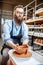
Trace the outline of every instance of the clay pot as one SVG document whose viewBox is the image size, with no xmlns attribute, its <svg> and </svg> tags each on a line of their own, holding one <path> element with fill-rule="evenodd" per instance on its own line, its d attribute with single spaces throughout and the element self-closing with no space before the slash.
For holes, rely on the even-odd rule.
<svg viewBox="0 0 43 65">
<path fill-rule="evenodd" d="M 43 27 L 43 24 L 41 24 L 40 27 Z"/>
<path fill-rule="evenodd" d="M 41 44 L 43 44 L 43 40 L 41 40 Z"/>
<path fill-rule="evenodd" d="M 42 39 L 42 43 L 43 45 L 43 41 Z"/>
<path fill-rule="evenodd" d="M 15 50 L 17 54 L 21 54 L 29 52 L 28 51 L 28 45 L 20 45 L 22 46 L 17 45 L 19 49 L 19 51 Z"/>
<path fill-rule="evenodd" d="M 26 53 L 28 52 L 28 48 L 23 48 L 23 53 L 27 54 Z"/>
<path fill-rule="evenodd" d="M 23 53 L 27 53 L 29 48 L 28 45 L 29 44 L 24 44 L 22 45 L 23 51 Z"/>
<path fill-rule="evenodd" d="M 35 42 L 38 42 L 38 39 L 35 39 Z"/>
<path fill-rule="evenodd" d="M 42 41 L 41 39 L 41 43 L 42 45 Z"/>
<path fill-rule="evenodd" d="M 41 39 L 38 39 L 38 43 L 41 43 Z"/>
</svg>

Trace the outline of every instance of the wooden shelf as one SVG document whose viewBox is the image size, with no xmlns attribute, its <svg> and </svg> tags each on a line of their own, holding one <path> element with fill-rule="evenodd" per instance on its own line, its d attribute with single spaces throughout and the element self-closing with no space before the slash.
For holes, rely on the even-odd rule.
<svg viewBox="0 0 43 65">
<path fill-rule="evenodd" d="M 40 16 L 43 16 L 43 8 L 38 9 L 35 13 L 36 14 Z"/>
<path fill-rule="evenodd" d="M 43 27 L 34 27 L 34 29 L 43 29 Z"/>
<path fill-rule="evenodd" d="M 34 19 L 29 19 L 31 20 L 26 20 L 26 22 L 24 23 L 29 24 L 34 24 L 34 21 L 31 21 Z"/>
<path fill-rule="evenodd" d="M 33 36 L 33 34 L 28 34 L 28 36 Z"/>
<path fill-rule="evenodd" d="M 28 36 L 33 36 L 43 38 L 43 35 L 38 34 L 40 35 L 36 34 L 28 34 Z"/>
<path fill-rule="evenodd" d="M 34 29 L 34 27 L 27 27 L 30 29 Z"/>
<path fill-rule="evenodd" d="M 38 18 L 28 20 L 27 19 L 25 23 L 28 24 L 32 24 L 37 23 L 35 24 L 43 22 L 43 17 L 41 18 L 42 17 Z"/>
<path fill-rule="evenodd" d="M 35 42 L 33 43 L 41 46 L 43 46 L 43 44 Z"/>
<path fill-rule="evenodd" d="M 39 33 L 32 35 L 34 36 L 43 38 L 42 34 L 41 36 L 40 33 L 38 34 Z"/>
<path fill-rule="evenodd" d="M 27 27 L 30 29 L 43 29 L 43 27 Z"/>
</svg>

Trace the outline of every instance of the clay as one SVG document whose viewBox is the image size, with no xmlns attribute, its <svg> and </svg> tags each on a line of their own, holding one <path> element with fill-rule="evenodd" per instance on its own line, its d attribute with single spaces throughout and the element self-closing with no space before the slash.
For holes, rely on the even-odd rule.
<svg viewBox="0 0 43 65">
<path fill-rule="evenodd" d="M 27 54 L 22 53 L 24 54 L 17 54 L 16 51 L 12 54 L 15 56 L 21 58 L 25 58 L 33 56 L 32 55 L 32 53 L 30 52 L 25 53 Z"/>
<path fill-rule="evenodd" d="M 20 46 L 18 45 L 17 45 L 19 49 L 20 50 L 16 50 L 15 49 L 16 53 L 20 54 L 25 53 L 27 53 L 28 49 L 28 45 L 26 44 L 24 44 Z"/>
<path fill-rule="evenodd" d="M 24 44 L 22 45 L 24 48 L 28 48 L 28 44 Z"/>
<path fill-rule="evenodd" d="M 13 54 L 14 56 L 22 58 L 31 57 L 32 55 L 32 53 L 28 51 L 28 47 L 29 48 L 27 44 L 22 44 L 24 45 L 18 46 L 23 50 L 20 52 L 18 51 L 17 53 L 16 49 Z"/>
</svg>

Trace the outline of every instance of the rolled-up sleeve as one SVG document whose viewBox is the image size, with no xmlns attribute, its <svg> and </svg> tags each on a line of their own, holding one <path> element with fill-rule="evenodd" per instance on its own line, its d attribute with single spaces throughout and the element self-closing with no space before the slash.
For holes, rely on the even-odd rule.
<svg viewBox="0 0 43 65">
<path fill-rule="evenodd" d="M 3 28 L 4 34 L 4 43 L 7 44 L 9 40 L 13 41 L 10 36 L 10 29 L 11 29 L 9 25 L 7 24 L 9 23 L 5 23 L 4 26 L 4 30 Z"/>
</svg>

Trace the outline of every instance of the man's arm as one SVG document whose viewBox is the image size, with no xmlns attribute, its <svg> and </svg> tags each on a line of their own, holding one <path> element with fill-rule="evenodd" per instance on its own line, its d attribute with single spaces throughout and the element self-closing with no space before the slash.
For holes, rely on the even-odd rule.
<svg viewBox="0 0 43 65">
<path fill-rule="evenodd" d="M 23 44 L 28 44 L 28 28 L 26 24 L 24 27 L 24 32 L 23 30 L 24 34 L 23 32 L 23 38 L 22 36 L 23 40 Z"/>
<path fill-rule="evenodd" d="M 14 49 L 15 49 L 16 45 L 10 40 L 8 40 L 7 45 Z"/>
<path fill-rule="evenodd" d="M 11 48 L 15 48 L 15 43 L 14 45 L 13 40 L 10 35 L 11 29 L 9 25 L 7 24 L 9 23 L 5 23 L 4 28 L 4 40 L 5 44 L 11 47 Z M 8 22 L 9 22 L 9 21 L 8 20 Z"/>
</svg>

